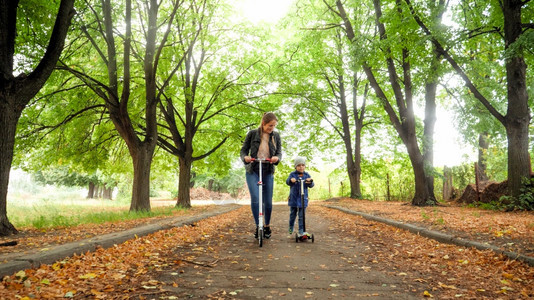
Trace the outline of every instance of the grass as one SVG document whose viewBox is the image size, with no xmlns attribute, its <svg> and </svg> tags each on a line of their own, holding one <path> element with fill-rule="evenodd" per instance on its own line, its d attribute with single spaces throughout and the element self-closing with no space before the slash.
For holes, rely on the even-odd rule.
<svg viewBox="0 0 534 300">
<path fill-rule="evenodd" d="M 424 220 L 428 221 L 430 218 L 426 213 L 424 209 L 421 209 L 421 215 Z"/>
<path fill-rule="evenodd" d="M 48 196 L 42 198 L 16 195 L 11 197 L 7 207 L 8 217 L 11 223 L 17 228 L 28 228 L 43 229 L 63 227 L 72 227 L 84 224 L 99 224 L 107 222 L 114 222 L 160 216 L 171 216 L 178 210 L 183 210 L 174 206 L 159 207 L 155 207 L 149 212 L 144 211 L 138 212 L 129 212 L 129 199 L 121 200 L 86 199 L 79 195 L 70 194 L 66 194 L 59 196 L 56 194 L 57 197 L 53 199 Z"/>
<path fill-rule="evenodd" d="M 143 211 L 139 212 L 129 212 L 127 208 L 123 210 L 111 211 L 99 211 L 88 213 L 86 210 L 95 211 L 89 207 L 81 207 L 80 205 L 79 210 L 70 210 L 68 214 L 59 212 L 45 215 L 36 215 L 30 219 L 26 219 L 22 222 L 13 221 L 15 227 L 32 227 L 38 229 L 42 229 L 64 227 L 72 227 L 84 224 L 99 224 L 109 222 L 115 222 L 153 217 L 162 216 L 171 216 L 175 211 L 183 209 L 173 207 L 160 207 L 152 209 L 150 212 Z M 20 220 L 18 217 L 16 220 Z"/>
</svg>

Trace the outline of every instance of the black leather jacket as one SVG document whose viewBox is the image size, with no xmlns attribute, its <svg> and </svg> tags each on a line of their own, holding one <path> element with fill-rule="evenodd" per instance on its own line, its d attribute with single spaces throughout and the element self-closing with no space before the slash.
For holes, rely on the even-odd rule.
<svg viewBox="0 0 534 300">
<path fill-rule="evenodd" d="M 246 156 L 251 156 L 252 158 L 256 158 L 257 154 L 261 141 L 259 129 L 255 129 L 248 132 L 240 152 L 241 159 L 245 164 L 246 171 L 250 173 L 257 169 L 257 162 L 249 163 L 245 163 L 244 158 Z M 270 164 L 270 173 L 274 173 L 275 165 L 277 165 L 282 158 L 282 147 L 281 140 L 280 136 L 278 132 L 273 131 L 270 135 L 269 140 L 269 147 L 270 157 L 275 156 L 279 158 L 278 162 L 274 164 Z"/>
</svg>

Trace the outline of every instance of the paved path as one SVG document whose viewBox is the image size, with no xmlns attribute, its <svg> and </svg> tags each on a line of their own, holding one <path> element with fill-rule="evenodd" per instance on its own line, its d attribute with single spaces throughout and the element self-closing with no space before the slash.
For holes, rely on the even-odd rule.
<svg viewBox="0 0 534 300">
<path fill-rule="evenodd" d="M 414 283 L 403 282 L 402 277 L 392 276 L 365 267 L 367 262 L 358 254 L 366 250 L 366 246 L 355 239 L 344 236 L 328 219 L 318 215 L 314 215 L 312 206 L 307 216 L 307 230 L 315 235 L 315 242 L 296 243 L 294 236 L 287 233 L 289 208 L 284 205 L 274 205 L 273 236 L 260 248 L 252 235 L 251 216 L 248 214 L 221 233 L 227 237 L 215 243 L 209 239 L 197 244 L 180 247 L 176 250 L 176 259 L 188 260 L 186 263 L 164 269 L 155 279 L 166 284 L 166 296 L 176 299 L 196 298 L 277 299 L 332 299 L 345 298 L 349 299 L 362 298 L 385 299 L 420 299 L 421 293 L 415 291 Z"/>
</svg>

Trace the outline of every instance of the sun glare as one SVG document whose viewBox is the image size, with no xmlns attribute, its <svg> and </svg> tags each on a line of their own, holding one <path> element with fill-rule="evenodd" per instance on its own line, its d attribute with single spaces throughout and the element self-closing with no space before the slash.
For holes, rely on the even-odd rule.
<svg viewBox="0 0 534 300">
<path fill-rule="evenodd" d="M 244 17 L 254 23 L 265 22 L 271 23 L 275 23 L 285 15 L 293 1 L 289 0 L 236 0 L 236 8 L 241 11 Z"/>
</svg>

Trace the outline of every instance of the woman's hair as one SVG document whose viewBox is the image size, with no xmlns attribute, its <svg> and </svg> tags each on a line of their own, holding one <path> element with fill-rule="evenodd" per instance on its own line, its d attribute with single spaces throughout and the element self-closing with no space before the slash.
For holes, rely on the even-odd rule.
<svg viewBox="0 0 534 300">
<path fill-rule="evenodd" d="M 278 122 L 278 120 L 274 113 L 272 112 L 266 112 L 265 114 L 264 112 L 259 128 L 260 133 L 263 133 L 263 125 L 264 125 L 274 120 Z"/>
</svg>

